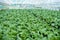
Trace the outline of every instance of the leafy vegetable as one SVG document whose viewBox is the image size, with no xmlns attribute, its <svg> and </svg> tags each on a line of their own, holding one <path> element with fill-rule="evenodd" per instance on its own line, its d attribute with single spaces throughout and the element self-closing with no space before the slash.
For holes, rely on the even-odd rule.
<svg viewBox="0 0 60 40">
<path fill-rule="evenodd" d="M 43 9 L 6 9 L 4 10 L 0 10 L 0 40 L 60 40 L 60 11 L 56 11 Z"/>
</svg>

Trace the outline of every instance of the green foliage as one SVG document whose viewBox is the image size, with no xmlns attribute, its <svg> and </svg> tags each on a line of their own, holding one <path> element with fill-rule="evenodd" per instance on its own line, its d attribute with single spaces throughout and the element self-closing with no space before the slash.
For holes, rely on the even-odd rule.
<svg viewBox="0 0 60 40">
<path fill-rule="evenodd" d="M 0 10 L 0 40 L 60 40 L 60 11 L 47 10 L 43 9 L 7 9 L 5 10 Z"/>
</svg>

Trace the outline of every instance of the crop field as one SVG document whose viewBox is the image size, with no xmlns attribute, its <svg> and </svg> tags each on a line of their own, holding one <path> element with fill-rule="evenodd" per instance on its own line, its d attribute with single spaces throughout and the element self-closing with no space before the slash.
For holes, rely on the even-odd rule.
<svg viewBox="0 0 60 40">
<path fill-rule="evenodd" d="M 60 11 L 56 11 L 44 9 L 7 9 L 5 10 L 0 10 L 0 40 L 60 40 Z"/>
</svg>

